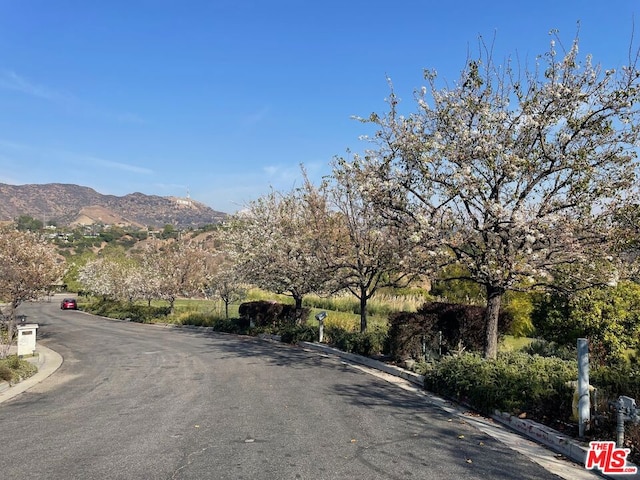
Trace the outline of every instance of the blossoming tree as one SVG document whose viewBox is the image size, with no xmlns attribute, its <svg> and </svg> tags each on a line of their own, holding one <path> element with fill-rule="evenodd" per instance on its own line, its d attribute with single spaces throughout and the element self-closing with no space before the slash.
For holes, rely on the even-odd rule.
<svg viewBox="0 0 640 480">
<path fill-rule="evenodd" d="M 416 111 L 407 116 L 401 115 L 398 99 L 392 88 L 388 113 L 381 116 L 374 114 L 363 120 L 376 126 L 375 147 L 358 160 L 363 186 L 388 221 L 406 226 L 408 235 L 414 235 L 439 259 L 464 265 L 470 279 L 485 287 L 487 300 L 485 358 L 497 357 L 497 326 L 502 297 L 507 290 L 543 285 L 570 272 L 606 281 L 613 263 L 606 255 L 607 227 L 604 217 L 610 206 L 633 197 L 639 129 L 637 104 L 640 91 L 640 74 L 632 57 L 629 66 L 616 70 L 604 70 L 588 56 L 579 56 L 577 38 L 568 50 L 558 54 L 554 40 L 547 54 L 538 57 L 535 69 L 518 72 L 507 62 L 501 67 L 486 52 L 468 61 L 455 85 L 440 87 L 435 72 L 425 72 L 426 86 L 416 93 Z"/>
<path fill-rule="evenodd" d="M 318 234 L 316 251 L 333 280 L 335 290 L 347 290 L 360 301 L 360 331 L 367 331 L 368 320 L 367 303 L 381 287 L 407 287 L 417 276 L 419 255 L 415 255 L 416 246 L 402 231 L 387 223 L 378 216 L 375 208 L 359 188 L 360 184 L 352 164 L 342 159 L 338 159 L 334 162 L 332 175 L 325 180 L 319 189 L 315 189 L 307 180 L 305 191 L 309 198 L 317 198 L 312 204 L 317 207 L 309 211 L 314 223 L 314 231 Z"/>
<path fill-rule="evenodd" d="M 44 294 L 49 293 L 52 286 L 61 279 L 64 268 L 64 259 L 58 254 L 53 246 L 37 234 L 29 232 L 21 232 L 8 227 L 0 230 L 0 300 L 6 303 L 6 308 L 2 315 L 6 318 L 6 332 L 0 332 L 0 359 L 5 357 L 13 340 L 15 321 L 15 312 L 19 305 L 26 301 L 35 299 Z"/>
<path fill-rule="evenodd" d="M 326 270 L 317 254 L 317 246 L 318 232 L 314 231 L 309 210 L 308 199 L 300 189 L 285 194 L 273 191 L 248 204 L 247 208 L 233 218 L 222 230 L 225 250 L 235 265 L 235 271 L 240 273 L 243 281 L 267 290 L 291 296 L 295 302 L 296 311 L 300 314 L 304 295 L 325 290 L 328 279 Z"/>
</svg>

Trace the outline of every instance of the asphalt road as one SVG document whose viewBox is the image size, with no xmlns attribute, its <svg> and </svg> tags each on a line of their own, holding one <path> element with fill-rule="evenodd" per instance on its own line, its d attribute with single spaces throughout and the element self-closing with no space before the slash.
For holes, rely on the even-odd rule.
<svg viewBox="0 0 640 480">
<path fill-rule="evenodd" d="M 275 479 L 558 479 L 541 467 L 454 416 L 428 404 L 424 399 L 337 360 L 293 347 L 250 338 L 113 321 L 73 311 L 60 311 L 57 301 L 22 305 L 20 309 L 29 322 L 39 323 L 38 341 L 61 354 L 65 361 L 55 374 L 16 398 L 0 405 L 0 477 L 7 480 L 30 479 Z"/>
</svg>

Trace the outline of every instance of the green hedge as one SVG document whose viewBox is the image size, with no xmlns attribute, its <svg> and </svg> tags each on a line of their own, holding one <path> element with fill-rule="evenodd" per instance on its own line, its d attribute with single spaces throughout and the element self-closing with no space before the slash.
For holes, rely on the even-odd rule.
<svg viewBox="0 0 640 480">
<path fill-rule="evenodd" d="M 296 325 L 294 326 L 287 326 L 280 329 L 281 341 L 285 343 L 295 344 L 301 341 L 314 342 L 318 340 L 319 336 L 319 329 L 317 326 L 303 325 Z"/>
<path fill-rule="evenodd" d="M 110 299 L 100 299 L 82 306 L 82 309 L 97 315 L 124 320 L 128 320 L 141 323 L 149 323 L 168 316 L 170 312 L 170 308 L 166 306 L 159 307 L 142 305 L 126 302 L 115 301 Z"/>
<path fill-rule="evenodd" d="M 542 418 L 568 419 L 571 414 L 571 407 L 573 391 L 566 383 L 577 379 L 577 363 L 554 358 L 549 358 L 517 352 L 500 353 L 497 360 L 487 360 L 477 354 L 469 353 L 458 356 L 445 357 L 439 362 L 431 366 L 425 373 L 425 389 L 441 394 L 472 406 L 476 410 L 486 414 L 491 414 L 496 410 L 517 414 L 524 412 L 533 417 Z"/>
<path fill-rule="evenodd" d="M 252 320 L 256 327 L 266 327 L 264 326 L 274 327 L 306 323 L 308 317 L 310 313 L 310 308 L 303 308 L 299 311 L 296 311 L 295 306 L 288 304 L 280 303 L 273 301 L 259 300 L 241 303 L 239 307 L 239 314 L 242 319 Z"/>
<path fill-rule="evenodd" d="M 369 356 L 384 353 L 387 349 L 387 334 L 386 330 L 380 327 L 375 327 L 370 329 L 365 332 L 358 332 L 348 331 L 338 327 L 333 326 L 325 328 L 325 341 L 332 346 L 340 350 L 365 356 Z"/>
<path fill-rule="evenodd" d="M 590 383 L 598 389 L 598 397 L 602 402 L 614 401 L 621 395 L 628 396 L 636 399 L 640 399 L 640 365 L 634 362 L 608 366 L 600 366 L 590 369 Z"/>
</svg>

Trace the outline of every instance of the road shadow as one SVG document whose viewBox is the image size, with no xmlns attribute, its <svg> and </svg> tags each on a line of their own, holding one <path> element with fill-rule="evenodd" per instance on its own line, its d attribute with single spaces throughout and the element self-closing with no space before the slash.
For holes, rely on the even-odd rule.
<svg viewBox="0 0 640 480">
<path fill-rule="evenodd" d="M 235 358 L 254 359 L 260 363 L 299 369 L 306 369 L 311 367 L 334 368 L 344 368 L 340 362 L 336 363 L 336 359 L 330 360 L 328 356 L 307 351 L 297 346 L 276 341 L 250 336 L 217 332 L 211 330 L 184 328 L 177 328 L 173 330 L 178 334 L 198 336 L 205 339 L 204 347 L 208 351 L 217 351 L 217 358 L 226 360 Z"/>
<path fill-rule="evenodd" d="M 356 446 L 358 461 L 387 478 L 479 478 L 502 479 L 557 479 L 557 477 L 468 423 L 458 415 L 450 413 L 430 402 L 428 398 L 363 372 L 338 357 L 275 341 L 202 329 L 178 328 L 174 332 L 184 335 L 194 335 L 205 338 L 204 348 L 216 352 L 216 358 L 253 360 L 256 364 L 308 370 L 311 385 L 314 369 L 349 374 L 318 391 L 328 402 L 335 396 L 353 407 L 368 410 L 378 417 L 389 419 L 385 440 L 377 438 Z M 411 472 L 387 470 L 380 465 L 387 465 L 380 457 L 388 457 L 389 465 L 403 457 L 401 464 L 412 464 Z M 434 472 L 434 477 L 424 476 L 426 471 Z"/>
</svg>

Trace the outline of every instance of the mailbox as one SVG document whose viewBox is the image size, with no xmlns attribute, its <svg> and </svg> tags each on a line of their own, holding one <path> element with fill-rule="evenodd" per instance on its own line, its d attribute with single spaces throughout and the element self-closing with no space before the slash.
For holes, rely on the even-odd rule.
<svg viewBox="0 0 640 480">
<path fill-rule="evenodd" d="M 319 329 L 319 342 L 321 343 L 323 342 L 324 328 L 324 321 L 327 316 L 327 315 L 326 311 L 322 311 L 315 315 L 316 320 L 318 321 Z"/>
<path fill-rule="evenodd" d="M 39 324 L 21 324 L 17 326 L 18 335 L 17 342 L 17 352 L 18 356 L 33 355 L 36 349 L 36 332 Z"/>
</svg>

